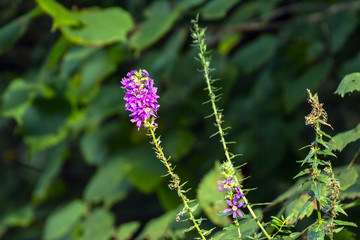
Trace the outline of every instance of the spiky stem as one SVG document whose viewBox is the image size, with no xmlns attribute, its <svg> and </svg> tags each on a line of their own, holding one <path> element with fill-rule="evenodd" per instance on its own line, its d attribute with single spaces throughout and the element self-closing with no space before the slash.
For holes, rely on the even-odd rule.
<svg viewBox="0 0 360 240">
<path fill-rule="evenodd" d="M 168 174 L 171 176 L 171 183 L 169 187 L 176 190 L 183 203 L 185 208 L 189 215 L 189 217 L 201 238 L 202 239 L 206 240 L 205 236 L 193 214 L 192 210 L 189 205 L 190 200 L 185 196 L 184 192 L 186 192 L 182 189 L 182 185 L 180 185 L 180 178 L 174 173 L 173 169 L 174 169 L 169 161 L 168 162 L 169 158 L 166 158 L 160 145 L 160 138 L 157 138 L 155 134 L 154 127 L 149 127 L 148 130 L 151 134 L 147 134 L 152 138 L 152 142 L 155 147 L 156 155 L 157 153 L 157 158 L 166 166 Z"/>
<path fill-rule="evenodd" d="M 213 81 L 210 77 L 210 60 L 206 56 L 205 31 L 205 29 L 199 28 L 198 23 L 198 19 L 192 21 L 194 28 L 192 35 L 194 39 L 195 44 L 197 45 L 199 49 L 198 60 L 201 64 L 203 68 L 204 76 L 207 85 L 206 89 L 208 90 L 208 95 L 210 98 L 211 105 L 215 119 L 216 125 L 218 130 L 217 134 L 219 134 L 223 149 L 225 154 L 226 160 L 229 164 L 229 165 L 233 166 L 227 144 L 225 140 L 225 132 L 222 126 L 222 115 L 221 111 L 217 108 L 216 103 L 217 98 L 214 92 L 214 88 L 212 85 Z M 272 239 L 271 238 L 262 225 L 258 219 L 247 199 L 240 188 L 240 193 L 244 195 L 242 198 L 245 203 L 247 208 L 261 230 L 268 239 Z M 236 176 L 234 174 L 233 178 L 237 186 L 241 186 Z M 241 239 L 241 235 L 239 231 L 239 236 Z"/>
</svg>

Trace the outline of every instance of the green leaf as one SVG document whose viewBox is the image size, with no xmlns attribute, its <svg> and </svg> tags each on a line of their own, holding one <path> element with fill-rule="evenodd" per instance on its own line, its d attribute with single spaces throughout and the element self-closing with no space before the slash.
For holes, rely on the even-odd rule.
<svg viewBox="0 0 360 240">
<path fill-rule="evenodd" d="M 34 98 L 38 96 L 43 96 L 48 98 L 54 96 L 54 91 L 46 86 L 40 83 L 34 83 L 28 82 L 22 79 L 14 79 L 10 84 L 6 90 L 3 96 L 3 102 L 1 107 L 2 115 L 6 117 L 13 117 L 17 121 L 20 126 L 23 122 L 23 114 L 31 104 Z"/>
<path fill-rule="evenodd" d="M 118 227 L 117 232 L 118 240 L 125 240 L 132 239 L 132 237 L 141 225 L 140 222 L 127 222 L 129 223 L 125 223 Z"/>
<path fill-rule="evenodd" d="M 360 91 L 360 73 L 353 73 L 346 75 L 341 81 L 335 93 L 336 94 L 341 95 L 339 96 L 344 97 L 346 93 L 350 93 L 356 90 L 356 91 Z"/>
<path fill-rule="evenodd" d="M 341 190 L 345 190 L 351 186 L 355 184 L 358 178 L 358 172 L 356 168 L 355 167 L 349 168 L 346 166 L 342 166 L 344 167 L 339 167 L 334 169 L 334 172 L 337 178 L 340 182 L 340 186 Z"/>
<path fill-rule="evenodd" d="M 100 50 L 90 56 L 90 57 L 82 67 L 80 71 L 81 81 L 79 85 L 76 89 L 77 95 L 82 96 L 91 94 L 95 86 L 96 86 L 109 75 L 116 70 L 116 64 L 111 60 L 109 55 L 103 50 Z"/>
<path fill-rule="evenodd" d="M 155 1 L 150 7 L 147 18 L 141 25 L 137 31 L 131 36 L 130 41 L 132 47 L 139 51 L 140 51 L 148 47 L 157 41 L 169 31 L 179 16 L 179 12 L 172 10 L 168 1 Z"/>
<path fill-rule="evenodd" d="M 195 142 L 195 138 L 192 132 L 188 131 L 184 129 L 179 129 L 177 130 L 168 131 L 166 135 L 167 136 L 164 136 L 162 141 L 163 143 L 163 147 L 172 158 L 172 159 L 177 160 L 181 159 L 183 157 L 190 152 Z"/>
<path fill-rule="evenodd" d="M 311 226 L 308 231 L 307 235 L 307 239 L 310 240 L 323 240 L 325 236 L 325 231 L 322 231 L 326 228 L 324 226 L 316 224 L 316 225 Z"/>
<path fill-rule="evenodd" d="M 201 208 L 202 208 L 208 218 L 215 224 L 221 226 L 228 226 L 231 222 L 229 218 L 222 217 L 216 213 L 221 212 L 227 207 L 227 203 L 215 203 L 219 200 L 224 198 L 224 194 L 218 191 L 217 187 L 220 186 L 216 183 L 223 178 L 221 172 L 221 167 L 219 162 L 216 162 L 214 168 L 206 174 L 204 178 L 201 181 L 197 190 L 197 198 Z"/>
<path fill-rule="evenodd" d="M 113 7 L 104 9 L 96 8 L 89 8 L 76 12 L 71 12 L 71 17 L 82 23 L 82 25 L 75 27 L 64 25 L 60 27 L 61 30 L 65 37 L 71 41 L 77 44 L 101 46 L 117 42 L 127 42 L 127 34 L 133 27 L 133 21 L 131 15 L 126 11 L 118 7 Z"/>
<path fill-rule="evenodd" d="M 73 18 L 70 11 L 57 2 L 53 0 L 35 0 L 38 4 L 43 10 L 45 12 L 50 15 L 53 19 L 53 23 L 52 30 L 54 30 L 60 26 L 66 25 L 75 26 L 79 24 L 79 22 L 77 19 Z"/>
<path fill-rule="evenodd" d="M 22 227 L 27 227 L 35 218 L 35 214 L 34 209 L 33 207 L 29 205 L 30 206 L 19 207 L 21 208 L 15 209 L 7 213 L 0 216 L 0 237 L 5 233 L 8 227 L 17 227 L 15 226 Z"/>
<path fill-rule="evenodd" d="M 224 17 L 229 10 L 237 3 L 240 2 L 237 0 L 211 0 L 204 6 L 200 9 L 200 16 L 205 19 L 208 20 L 213 20 L 218 19 Z"/>
<path fill-rule="evenodd" d="M 49 189 L 53 183 L 54 180 L 61 169 L 63 165 L 64 161 L 64 153 L 67 147 L 68 143 L 69 142 L 65 141 L 51 148 L 44 151 L 44 153 L 48 161 L 45 168 L 41 174 L 39 178 L 35 188 L 33 192 L 33 199 L 38 202 L 46 199 Z"/>
<path fill-rule="evenodd" d="M 32 17 L 33 11 L 30 12 L 19 17 L 9 23 L 5 25 L 0 28 L 0 55 L 6 50 L 12 46 L 17 40 L 23 36 L 27 29 L 29 23 Z"/>
<path fill-rule="evenodd" d="M 338 134 L 335 136 L 333 138 L 329 143 L 330 143 L 331 150 L 334 150 L 341 151 L 350 143 L 358 140 L 359 138 L 360 140 L 360 122 L 355 128 Z"/>
<path fill-rule="evenodd" d="M 162 239 L 162 238 L 166 232 L 167 228 L 171 225 L 172 222 L 174 222 L 178 211 L 176 208 L 175 210 L 171 211 L 168 212 L 159 217 L 153 219 L 148 222 L 145 226 L 141 233 L 136 239 Z"/>
<path fill-rule="evenodd" d="M 23 115 L 22 121 L 23 123 L 23 130 L 25 137 L 25 141 L 30 148 L 30 153 L 33 154 L 38 151 L 45 148 L 53 146 L 61 142 L 67 137 L 68 133 L 68 123 L 69 117 L 71 113 L 71 108 L 68 102 L 64 99 L 60 97 L 49 99 L 41 99 L 39 98 L 34 101 L 32 105 L 28 107 Z"/>
<path fill-rule="evenodd" d="M 291 224 L 295 223 L 298 219 L 302 220 L 305 216 L 308 217 L 312 214 L 314 206 L 314 201 L 313 203 L 314 196 L 310 197 L 309 196 L 308 194 L 303 194 L 299 196 L 301 197 L 296 198 L 291 201 L 287 205 L 285 209 L 285 215 L 286 217 L 293 216 L 289 218 L 287 224 Z"/>
<path fill-rule="evenodd" d="M 247 73 L 255 71 L 271 59 L 275 53 L 279 45 L 279 42 L 277 38 L 271 35 L 264 34 L 255 40 L 251 42 L 245 46 L 235 53 L 231 61 L 236 65 L 242 70 Z"/>
<path fill-rule="evenodd" d="M 141 192 L 149 193 L 153 191 L 160 185 L 161 181 L 167 181 L 168 176 L 167 178 L 160 177 L 166 174 L 166 168 L 162 164 L 156 157 L 155 153 L 148 144 L 139 146 L 135 149 L 128 150 L 121 155 L 126 159 L 125 167 L 127 170 L 127 177 Z M 170 189 L 167 191 L 171 191 Z"/>
<path fill-rule="evenodd" d="M 46 219 L 45 228 L 43 234 L 43 238 L 46 240 L 51 240 L 58 239 L 64 236 L 68 233 L 73 229 L 75 225 L 85 213 L 86 207 L 82 201 L 78 200 L 74 200 L 56 211 Z"/>
<path fill-rule="evenodd" d="M 97 129 L 86 134 L 81 138 L 80 143 L 80 149 L 84 157 L 86 162 L 91 165 L 99 165 L 103 163 L 106 159 L 109 152 L 109 148 L 111 143 L 116 137 L 120 133 L 118 124 L 113 123 L 101 128 L 95 128 Z"/>
<path fill-rule="evenodd" d="M 100 167 L 97 171 L 92 177 L 86 187 L 84 193 L 84 199 L 91 202 L 98 203 L 102 201 L 106 201 L 111 205 L 114 201 L 118 201 L 124 198 L 129 190 L 130 186 L 125 177 L 124 159 L 116 157 Z M 116 199 L 113 198 L 116 197 Z"/>
<path fill-rule="evenodd" d="M 358 17 L 356 11 L 348 11 L 346 12 L 340 13 L 332 16 L 325 21 L 328 23 L 329 34 L 329 38 L 330 46 L 332 53 L 335 53 L 341 50 L 343 46 L 352 33 L 354 32 L 358 24 Z"/>
<path fill-rule="evenodd" d="M 338 220 L 334 220 L 334 224 L 336 225 L 347 226 L 357 227 L 357 225 L 355 223 L 347 221 Z"/>
<path fill-rule="evenodd" d="M 300 77 L 287 83 L 283 97 L 284 97 L 284 103 L 288 112 L 294 109 L 299 105 L 305 101 L 307 97 L 306 89 L 315 89 L 319 86 L 325 82 L 329 75 L 332 68 L 332 63 L 331 59 L 316 65 L 303 73 Z"/>
<path fill-rule="evenodd" d="M 344 228 L 338 233 L 335 233 L 334 235 L 334 239 L 339 240 L 356 240 L 356 234 Z"/>
<path fill-rule="evenodd" d="M 46 66 L 47 68 L 51 68 L 55 66 L 66 51 L 70 46 L 71 45 L 69 41 L 65 38 L 64 37 L 60 37 L 55 44 L 51 50 L 47 58 L 46 62 Z"/>
<path fill-rule="evenodd" d="M 114 223 L 114 216 L 104 208 L 97 208 L 90 213 L 90 216 L 85 219 L 83 229 L 84 233 L 81 239 L 86 240 L 108 240 L 113 235 L 114 231 L 113 225 Z"/>
</svg>

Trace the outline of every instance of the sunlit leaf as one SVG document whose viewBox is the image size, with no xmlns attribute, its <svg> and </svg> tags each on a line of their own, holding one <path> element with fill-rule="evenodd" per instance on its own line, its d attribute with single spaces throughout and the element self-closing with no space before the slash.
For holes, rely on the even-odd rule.
<svg viewBox="0 0 360 240">
<path fill-rule="evenodd" d="M 354 91 L 360 91 L 360 73 L 352 73 L 345 76 L 340 83 L 335 93 L 336 94 L 341 95 L 339 96 L 344 97 L 346 93 L 350 93 Z"/>
<path fill-rule="evenodd" d="M 355 128 L 338 134 L 334 136 L 332 140 L 330 140 L 330 146 L 332 150 L 342 151 L 349 143 L 356 141 L 359 139 L 360 139 L 360 124 L 358 124 Z"/>
<path fill-rule="evenodd" d="M 59 27 L 60 26 L 67 25 L 74 26 L 79 24 L 79 21 L 71 16 L 71 12 L 57 2 L 53 0 L 36 0 L 40 7 L 48 14 L 53 18 L 53 24 L 52 28 L 53 30 Z"/>
<path fill-rule="evenodd" d="M 71 41 L 78 44 L 101 46 L 116 42 L 124 42 L 128 40 L 126 36 L 133 26 L 133 21 L 131 15 L 126 11 L 118 7 L 117 7 L 103 9 L 95 8 L 90 8 L 74 12 L 71 13 L 71 17 L 82 23 L 80 26 L 74 27 L 65 25 L 61 26 L 61 30 L 65 37 Z M 113 27 L 115 23 L 117 27 Z"/>
</svg>

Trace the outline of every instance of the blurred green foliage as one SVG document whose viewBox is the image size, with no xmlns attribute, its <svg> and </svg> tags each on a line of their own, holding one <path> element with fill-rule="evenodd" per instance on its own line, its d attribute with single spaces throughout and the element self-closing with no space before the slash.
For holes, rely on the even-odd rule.
<svg viewBox="0 0 360 240">
<path fill-rule="evenodd" d="M 192 198 L 197 195 L 200 205 L 198 214 L 210 219 L 202 224 L 207 227 L 218 226 L 216 235 L 220 235 L 221 226 L 227 225 L 215 213 L 220 210 L 215 198 L 218 166 L 214 162 L 224 160 L 222 150 L 216 138 L 208 138 L 214 131 L 212 120 L 203 118 L 211 112 L 210 106 L 200 104 L 207 100 L 203 80 L 195 60 L 196 49 L 192 48 L 189 34 L 190 20 L 200 13 L 200 23 L 207 28 L 208 47 L 212 48 L 212 66 L 224 94 L 219 105 L 225 109 L 225 125 L 231 126 L 229 138 L 236 141 L 231 151 L 244 154 L 235 163 L 249 162 L 242 170 L 243 175 L 252 177 L 243 183 L 247 188 L 258 187 L 257 191 L 250 192 L 249 197 L 254 202 L 273 201 L 271 214 L 298 212 L 306 199 L 300 196 L 292 179 L 300 169 L 296 161 L 305 157 L 305 152 L 297 150 L 313 139 L 312 130 L 304 126 L 304 116 L 310 111 L 306 104 L 306 87 L 319 94 L 329 115 L 329 122 L 334 128 L 332 135 L 345 131 L 334 138 L 333 149 L 342 151 L 333 162 L 344 185 L 342 196 L 351 221 L 358 222 L 359 189 L 359 165 L 355 165 L 352 171 L 346 169 L 360 147 L 359 74 L 344 75 L 360 71 L 360 49 L 359 2 L 342 0 L 292 1 L 276 0 L 231 1 L 213 0 L 146 1 L 142 0 L 116 1 L 112 0 L 100 1 L 39 0 L 35 1 L 5 0 L 0 2 L 0 91 L 1 95 L 0 142 L 0 236 L 4 239 L 132 239 L 156 239 L 166 237 L 193 239 L 195 233 L 183 233 L 190 223 L 175 221 L 180 202 L 176 194 L 168 189 L 165 170 L 155 157 L 144 131 L 137 131 L 124 109 L 123 93 L 119 81 L 129 70 L 143 68 L 147 69 L 159 90 L 160 109 L 158 122 L 165 153 L 171 156 L 177 166 L 176 171 L 192 190 L 188 193 Z M 356 239 L 353 233 L 356 229 L 350 228 L 335 235 L 342 239 Z M 313 210 L 310 206 L 302 215 L 310 215 Z M 249 221 L 247 228 L 252 229 L 254 224 Z M 263 218 L 270 218 L 266 212 Z"/>
</svg>

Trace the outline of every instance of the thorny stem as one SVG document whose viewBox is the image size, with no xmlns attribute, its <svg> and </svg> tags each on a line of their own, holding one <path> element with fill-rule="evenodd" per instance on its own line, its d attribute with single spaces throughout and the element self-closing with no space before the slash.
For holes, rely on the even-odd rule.
<svg viewBox="0 0 360 240">
<path fill-rule="evenodd" d="M 203 68 L 204 76 L 206 81 L 207 87 L 214 116 L 215 116 L 216 125 L 218 128 L 218 132 L 220 136 L 220 141 L 222 144 L 225 153 L 226 159 L 232 167 L 233 166 L 226 142 L 224 137 L 225 133 L 222 127 L 222 114 L 218 109 L 215 102 L 216 101 L 216 97 L 214 93 L 213 88 L 211 84 L 211 80 L 209 75 L 210 71 L 210 61 L 205 57 L 206 51 L 206 45 L 201 43 L 204 43 L 204 32 L 198 27 L 197 20 L 194 20 L 194 30 L 195 36 L 193 36 L 198 44 L 200 52 L 198 56 L 200 57 L 201 64 Z M 239 188 L 240 193 L 243 194 L 243 199 L 245 203 L 247 208 L 259 227 L 267 238 L 271 240 L 271 238 L 258 219 L 247 199 L 243 193 L 242 189 Z M 233 178 L 237 186 L 241 186 L 236 176 L 234 174 Z M 239 231 L 239 237 L 241 240 L 241 234 Z"/>
<path fill-rule="evenodd" d="M 198 224 L 197 221 L 194 216 L 191 209 L 188 204 L 190 200 L 183 194 L 184 191 L 181 186 L 179 177 L 174 173 L 173 169 L 164 154 L 160 145 L 160 141 L 159 138 L 156 138 L 155 133 L 153 127 L 149 127 L 150 134 L 151 136 L 156 149 L 157 155 L 157 156 L 166 167 L 170 176 L 171 176 L 172 180 L 174 184 L 173 186 L 177 191 L 178 194 L 182 200 L 187 211 L 194 226 L 198 232 L 202 239 L 206 240 L 204 233 L 203 233 Z"/>
</svg>

